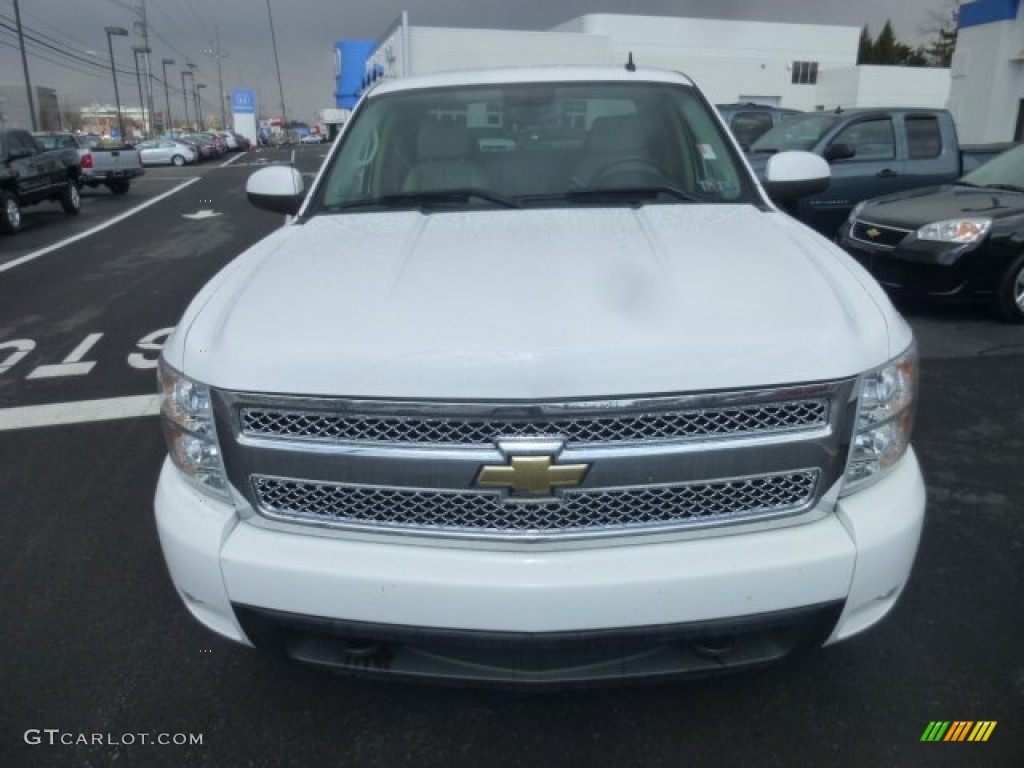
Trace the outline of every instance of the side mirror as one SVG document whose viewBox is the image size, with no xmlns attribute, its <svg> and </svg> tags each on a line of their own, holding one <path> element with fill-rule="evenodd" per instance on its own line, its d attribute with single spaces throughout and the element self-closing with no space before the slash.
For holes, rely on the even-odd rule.
<svg viewBox="0 0 1024 768">
<path fill-rule="evenodd" d="M 841 143 L 836 143 L 827 147 L 824 154 L 825 160 L 830 163 L 839 160 L 844 160 L 852 158 L 856 155 L 856 151 L 855 147 L 849 144 Z"/>
<path fill-rule="evenodd" d="M 763 185 L 770 198 L 777 202 L 784 203 L 825 191 L 830 184 L 831 172 L 827 162 L 816 154 L 803 151 L 786 151 L 769 156 L 765 168 Z"/>
<path fill-rule="evenodd" d="M 249 202 L 256 207 L 278 213 L 292 215 L 296 214 L 301 206 L 305 192 L 304 182 L 301 174 L 292 167 L 277 166 L 259 170 L 250 176 L 246 184 L 246 191 Z"/>
</svg>

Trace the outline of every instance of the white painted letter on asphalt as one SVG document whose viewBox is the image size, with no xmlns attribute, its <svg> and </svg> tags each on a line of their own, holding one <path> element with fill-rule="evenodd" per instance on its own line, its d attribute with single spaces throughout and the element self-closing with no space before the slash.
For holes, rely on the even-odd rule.
<svg viewBox="0 0 1024 768">
<path fill-rule="evenodd" d="M 128 357 L 128 364 L 134 369 L 153 369 L 157 367 L 159 354 L 167 337 L 173 332 L 174 328 L 170 327 L 153 332 L 145 336 L 137 342 L 137 347 L 144 350 L 157 352 L 157 356 L 150 358 L 141 353 L 131 353 Z"/>
<path fill-rule="evenodd" d="M 93 333 L 86 337 L 81 344 L 72 351 L 62 363 L 58 364 L 39 366 L 28 375 L 27 379 L 52 378 L 66 376 L 75 376 L 88 374 L 97 362 L 80 362 L 86 353 L 96 344 L 103 335 L 102 333 Z"/>
<path fill-rule="evenodd" d="M 33 340 L 25 339 L 19 339 L 6 342 L 0 343 L 0 352 L 11 347 L 15 350 L 0 362 L 0 374 L 5 373 L 16 365 L 30 352 L 37 346 Z"/>
</svg>

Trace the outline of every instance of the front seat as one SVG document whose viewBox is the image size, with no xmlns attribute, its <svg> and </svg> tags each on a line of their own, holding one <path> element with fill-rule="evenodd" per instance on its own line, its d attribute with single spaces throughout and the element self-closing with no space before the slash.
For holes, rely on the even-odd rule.
<svg viewBox="0 0 1024 768">
<path fill-rule="evenodd" d="M 476 140 L 466 127 L 451 123 L 429 122 L 420 129 L 416 138 L 416 162 L 407 174 L 402 188 L 404 192 L 420 192 L 440 190 L 472 188 L 488 188 L 488 180 L 476 163 L 478 147 Z"/>
<path fill-rule="evenodd" d="M 658 172 L 658 168 L 651 155 L 645 129 L 638 114 L 599 117 L 594 120 L 586 139 L 585 155 L 576 168 L 574 179 L 581 186 L 591 186 L 611 174 L 617 177 L 622 173 L 637 172 L 649 174 Z"/>
</svg>

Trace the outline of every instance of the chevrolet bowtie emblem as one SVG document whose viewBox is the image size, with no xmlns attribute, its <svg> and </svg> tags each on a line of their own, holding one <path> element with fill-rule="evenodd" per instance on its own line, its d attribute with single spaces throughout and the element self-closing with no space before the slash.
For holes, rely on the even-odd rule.
<svg viewBox="0 0 1024 768">
<path fill-rule="evenodd" d="M 871 228 L 866 231 L 867 235 L 873 239 L 878 237 L 881 233 L 881 231 L 875 228 Z"/>
<path fill-rule="evenodd" d="M 513 456 L 508 465 L 486 465 L 481 468 L 475 482 L 478 486 L 508 488 L 513 496 L 551 497 L 554 487 L 576 486 L 581 484 L 590 466 L 589 464 L 575 464 L 553 465 L 551 456 Z"/>
</svg>

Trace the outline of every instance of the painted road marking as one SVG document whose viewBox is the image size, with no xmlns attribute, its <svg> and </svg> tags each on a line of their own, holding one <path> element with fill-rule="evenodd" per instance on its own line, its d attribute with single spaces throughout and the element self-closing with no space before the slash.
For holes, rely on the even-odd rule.
<svg viewBox="0 0 1024 768">
<path fill-rule="evenodd" d="M 218 166 L 222 168 L 227 166 L 235 162 L 239 159 L 247 154 L 246 152 L 239 152 L 233 157 Z"/>
<path fill-rule="evenodd" d="M 22 429 L 93 422 L 158 415 L 160 405 L 160 396 L 155 394 L 97 400 L 83 401 L 0 409 L 0 432 Z"/>
<path fill-rule="evenodd" d="M 36 251 L 30 253 L 6 263 L 0 264 L 0 273 L 32 261 L 40 257 L 97 233 L 159 202 L 201 179 L 201 177 L 195 177 L 115 217 L 81 233 Z"/>
<path fill-rule="evenodd" d="M 208 209 L 201 209 L 196 212 L 191 214 L 182 214 L 182 217 L 193 220 L 201 220 L 222 215 L 221 213 Z"/>
<path fill-rule="evenodd" d="M 84 375 L 89 373 L 97 362 L 81 362 L 86 353 L 101 339 L 104 333 L 91 333 L 60 364 L 42 365 L 33 370 L 26 378 L 30 379 L 49 378 Z"/>
</svg>

